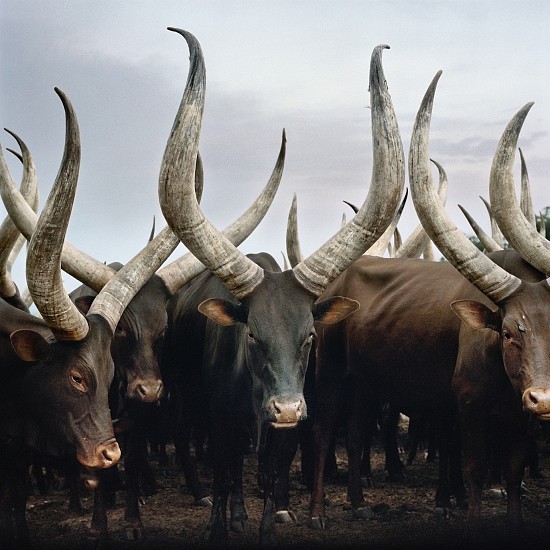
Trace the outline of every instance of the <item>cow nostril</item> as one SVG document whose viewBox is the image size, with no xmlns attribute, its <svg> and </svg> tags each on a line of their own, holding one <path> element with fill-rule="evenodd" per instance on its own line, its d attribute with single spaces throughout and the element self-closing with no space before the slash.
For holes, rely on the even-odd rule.
<svg viewBox="0 0 550 550">
<path fill-rule="evenodd" d="M 532 407 L 534 407 L 538 404 L 539 400 L 539 396 L 538 396 L 537 392 L 530 391 L 528 396 Z"/>
<path fill-rule="evenodd" d="M 138 396 L 142 399 L 158 399 L 162 395 L 163 389 L 163 385 L 162 381 L 157 381 L 159 382 L 149 384 L 141 383 L 136 385 L 136 392 Z"/>
<path fill-rule="evenodd" d="M 121 453 L 120 448 L 117 442 L 104 446 L 101 453 L 106 463 L 110 463 L 111 465 L 115 463 L 120 459 Z"/>
</svg>

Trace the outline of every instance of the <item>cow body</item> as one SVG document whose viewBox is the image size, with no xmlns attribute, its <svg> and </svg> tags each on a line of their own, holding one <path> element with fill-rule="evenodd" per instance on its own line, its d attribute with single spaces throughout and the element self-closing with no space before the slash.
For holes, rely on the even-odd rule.
<svg viewBox="0 0 550 550">
<path fill-rule="evenodd" d="M 126 307 L 117 326 L 111 345 L 111 353 L 115 368 L 115 373 L 109 394 L 109 404 L 113 419 L 124 419 L 127 428 L 117 434 L 123 455 L 126 477 L 126 507 L 124 533 L 127 539 L 141 539 L 144 535 L 139 509 L 140 479 L 146 479 L 149 483 L 148 491 L 154 491 L 154 479 L 150 471 L 146 442 L 147 430 L 163 392 L 163 384 L 160 372 L 160 357 L 167 320 L 166 303 L 171 294 L 161 278 L 154 274 L 143 286 Z M 111 489 L 111 472 L 98 472 L 99 484 L 96 490 L 91 528 L 94 537 L 101 540 L 108 538 L 107 502 Z M 97 293 L 85 285 L 81 285 L 69 295 L 85 314 Z M 113 262 L 110 266 L 116 272 L 123 266 Z"/>
<path fill-rule="evenodd" d="M 456 440 L 448 439 L 455 424 L 457 409 L 457 396 L 462 409 L 470 408 L 473 392 L 484 405 L 491 401 L 487 396 L 491 393 L 497 401 L 515 399 L 517 404 L 508 410 L 521 411 L 521 405 L 510 391 L 510 383 L 503 367 L 499 339 L 491 329 L 475 330 L 462 323 L 449 304 L 460 299 L 474 300 L 494 309 L 490 301 L 449 264 L 410 259 L 379 258 L 364 256 L 344 272 L 327 290 L 323 297 L 344 294 L 359 301 L 362 309 L 337 325 L 323 327 L 318 333 L 317 364 L 316 477 L 311 506 L 312 526 L 324 526 L 323 471 L 335 410 L 341 399 L 345 399 L 352 412 L 348 420 L 349 437 L 348 446 L 350 472 L 348 494 L 356 514 L 360 516 L 363 499 L 359 477 L 362 424 L 380 400 L 385 400 L 408 416 L 414 417 L 420 415 L 438 420 L 444 450 L 454 450 L 448 458 L 457 457 Z M 513 251 L 502 251 L 489 255 L 495 262 L 525 281 L 539 281 L 545 277 Z M 449 481 L 446 469 L 441 470 L 436 500 L 436 506 L 448 507 L 451 491 L 460 500 L 466 496 L 460 482 L 459 464 L 456 460 L 449 465 L 453 468 Z M 467 472 L 478 459 L 469 458 L 482 449 L 478 441 L 466 447 Z M 462 425 L 474 422 L 480 415 L 474 413 L 468 422 L 463 418 Z M 545 286 L 541 283 L 538 300 L 544 300 Z M 440 468 L 445 466 L 446 453 L 440 460 Z"/>
<path fill-rule="evenodd" d="M 89 368 L 98 360 L 110 364 L 109 346 L 112 334 L 104 319 L 96 315 L 89 317 L 90 331 L 85 340 L 68 345 L 55 340 L 50 329 L 43 321 L 0 300 L 0 362 L 4 376 L 5 389 L 0 407 L 1 518 L 0 537 L 5 548 L 27 544 L 28 534 L 25 515 L 27 468 L 31 460 L 31 452 L 36 451 L 57 457 L 75 456 L 82 465 L 91 468 L 102 468 L 114 464 L 120 456 L 120 449 L 114 437 L 108 406 L 108 391 L 113 371 Z M 10 340 L 13 333 L 20 335 L 14 346 Z M 12 517 L 15 523 L 15 531 L 12 531 Z M 102 359 L 97 355 L 106 352 Z"/>
<path fill-rule="evenodd" d="M 273 258 L 265 254 L 248 256 L 265 269 L 266 275 L 257 294 L 238 305 L 224 285 L 210 273 L 203 273 L 178 293 L 169 306 L 169 327 L 166 342 L 176 346 L 168 354 L 180 362 L 173 366 L 173 376 L 180 386 L 181 396 L 206 396 L 207 403 L 195 403 L 204 417 L 207 408 L 209 421 L 209 448 L 214 464 L 214 498 L 210 528 L 212 541 L 226 540 L 227 534 L 226 505 L 231 495 L 231 529 L 239 531 L 243 529 L 247 518 L 242 490 L 242 461 L 252 442 L 258 453 L 259 476 L 265 499 L 265 504 L 260 537 L 264 543 L 274 536 L 273 517 L 276 479 L 287 471 L 294 455 L 288 450 L 295 447 L 297 434 L 294 429 L 307 415 L 303 391 L 305 374 L 314 333 L 314 317 L 325 319 L 331 308 L 314 306 L 315 298 L 298 285 L 290 271 L 282 273 Z M 184 419 L 196 413 L 189 402 L 182 404 L 186 411 Z M 212 305 L 207 318 L 197 311 L 200 304 L 202 312 L 206 304 Z M 332 309 L 337 310 L 339 302 L 335 301 Z M 178 345 L 183 354 L 177 356 Z"/>
<path fill-rule="evenodd" d="M 364 256 L 348 268 L 327 290 L 323 296 L 345 295 L 358 301 L 362 306 L 356 313 L 337 325 L 318 328 L 317 363 L 317 405 L 315 426 L 316 472 L 311 504 L 312 526 L 325 527 L 323 476 L 324 464 L 334 427 L 335 413 L 344 401 L 348 410 L 347 421 L 349 469 L 348 495 L 356 516 L 363 515 L 363 497 L 360 480 L 360 465 L 366 425 L 375 417 L 382 400 L 410 417 L 423 413 L 441 419 L 450 434 L 456 402 L 450 385 L 457 355 L 460 321 L 448 305 L 462 289 L 477 292 L 451 265 L 414 259 L 401 259 Z M 436 501 L 442 506 L 448 506 L 450 489 L 443 471 Z"/>
<path fill-rule="evenodd" d="M 548 306 L 550 295 L 550 286 L 544 275 L 522 260 L 515 252 L 501 251 L 490 255 L 492 259 L 525 281 L 540 282 L 511 296 L 497 312 L 482 310 L 475 306 L 474 319 L 467 318 L 472 314 L 465 312 L 459 336 L 459 351 L 452 383 L 457 398 L 463 446 L 465 476 L 469 497 L 466 535 L 469 541 L 481 536 L 481 493 L 488 479 L 495 442 L 499 447 L 508 500 L 507 523 L 508 535 L 518 542 L 523 540 L 523 525 L 520 500 L 521 485 L 525 469 L 533 453 L 533 440 L 538 431 L 538 423 L 550 419 L 547 394 L 550 387 L 550 367 L 547 360 L 550 355 L 550 327 L 548 323 Z"/>
</svg>

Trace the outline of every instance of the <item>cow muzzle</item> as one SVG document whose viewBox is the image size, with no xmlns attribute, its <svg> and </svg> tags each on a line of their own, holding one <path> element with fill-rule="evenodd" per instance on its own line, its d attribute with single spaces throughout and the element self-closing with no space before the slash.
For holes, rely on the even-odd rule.
<svg viewBox="0 0 550 550">
<path fill-rule="evenodd" d="M 159 379 L 150 380 L 140 379 L 136 379 L 132 384 L 128 383 L 127 395 L 129 399 L 149 403 L 157 402 L 162 396 L 163 392 L 163 382 Z"/>
<path fill-rule="evenodd" d="M 539 419 L 543 421 L 550 421 L 550 387 L 531 387 L 524 391 L 522 398 L 523 407 L 524 411 L 534 415 Z"/>
<path fill-rule="evenodd" d="M 307 415 L 307 410 L 305 401 L 302 395 L 292 395 L 290 396 L 279 396 L 271 398 L 268 403 L 267 408 L 270 424 L 277 429 L 288 429 L 296 427 L 299 421 L 303 420 Z"/>
<path fill-rule="evenodd" d="M 88 453 L 84 450 L 78 449 L 76 454 L 78 462 L 88 469 L 93 470 L 111 467 L 118 462 L 121 456 L 121 451 L 116 439 L 113 438 L 96 446 L 93 453 Z"/>
</svg>

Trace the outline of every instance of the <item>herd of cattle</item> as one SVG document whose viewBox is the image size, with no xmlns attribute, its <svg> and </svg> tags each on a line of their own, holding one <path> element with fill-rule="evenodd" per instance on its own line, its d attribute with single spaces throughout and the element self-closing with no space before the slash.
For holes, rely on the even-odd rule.
<svg viewBox="0 0 550 550">
<path fill-rule="evenodd" d="M 169 28 L 185 38 L 191 55 L 187 84 L 166 146 L 159 177 L 159 202 L 168 225 L 125 265 L 105 265 L 64 241 L 78 179 L 80 146 L 77 118 L 68 97 L 56 88 L 67 117 L 65 148 L 58 175 L 39 216 L 34 162 L 23 140 L 13 132 L 24 169 L 20 190 L 15 186 L 0 150 L 0 193 L 9 215 L 1 228 L 0 359 L 5 376 L 0 409 L 0 542 L 5 549 L 30 543 L 25 511 L 29 465 L 39 457 L 56 457 L 76 482 L 84 472 L 95 493 L 91 532 L 99 541 L 108 537 L 107 506 L 109 479 L 118 460 L 124 459 L 127 494 L 125 533 L 130 539 L 144 536 L 138 503 L 140 475 L 147 469 L 145 430 L 153 411 L 163 410 L 184 473 L 197 501 L 208 496 L 200 486 L 189 451 L 192 433 L 207 432 L 214 473 L 208 538 L 214 546 L 227 542 L 228 529 L 242 530 L 247 518 L 242 485 L 243 456 L 252 441 L 258 455 L 258 478 L 265 500 L 258 541 L 264 547 L 276 542 L 275 521 L 288 511 L 288 470 L 299 442 L 310 461 L 310 526 L 326 530 L 323 472 L 340 413 L 344 408 L 349 468 L 348 495 L 355 518 L 366 516 L 360 474 L 365 436 L 383 404 L 412 418 L 428 419 L 438 439 L 440 471 L 435 506 L 448 508 L 452 498 L 467 508 L 466 541 L 480 537 L 481 496 L 496 443 L 492 433 L 503 434 L 498 442 L 508 501 L 506 524 L 510 538 L 523 536 L 520 489 L 537 422 L 550 420 L 550 285 L 550 245 L 526 217 L 515 199 L 513 165 L 520 129 L 532 104 L 524 106 L 505 128 L 490 172 L 490 203 L 492 215 L 513 249 L 484 253 L 456 228 L 444 210 L 446 178 L 441 165 L 439 196 L 433 185 L 428 147 L 431 114 L 439 73 L 433 78 L 420 106 L 412 133 L 408 166 L 411 195 L 422 227 L 389 257 L 381 257 L 398 218 L 405 184 L 405 159 L 400 134 L 382 67 L 383 45 L 374 48 L 370 69 L 373 169 L 368 196 L 353 218 L 313 254 L 304 259 L 290 222 L 286 249 L 292 267 L 283 271 L 269 254 L 245 255 L 236 247 L 254 230 L 272 203 L 284 170 L 285 134 L 274 170 L 261 195 L 237 221 L 220 233 L 201 213 L 202 167 L 198 148 L 205 93 L 205 69 L 200 44 L 190 32 Z M 11 277 L 11 266 L 24 241 L 28 241 L 26 269 L 28 295 L 21 296 Z M 83 283 L 69 295 L 63 287 L 61 269 Z M 448 261 L 432 262 L 425 251 L 432 241 Z M 190 252 L 167 265 L 163 265 L 181 241 Z M 41 316 L 28 312 L 32 302 Z"/>
</svg>

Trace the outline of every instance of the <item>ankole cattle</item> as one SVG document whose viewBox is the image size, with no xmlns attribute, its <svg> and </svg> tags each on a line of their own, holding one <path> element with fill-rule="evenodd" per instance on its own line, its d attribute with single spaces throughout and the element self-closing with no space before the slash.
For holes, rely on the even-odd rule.
<svg viewBox="0 0 550 550">
<path fill-rule="evenodd" d="M 210 446 L 214 460 L 214 499 L 209 527 L 211 543 L 224 543 L 228 537 L 226 507 L 231 492 L 231 529 L 243 529 L 247 517 L 242 494 L 242 471 L 243 451 L 251 439 L 257 449 L 264 500 L 264 510 L 260 527 L 260 544 L 274 543 L 273 494 L 280 463 L 278 450 L 285 445 L 281 443 L 307 415 L 303 391 L 305 371 L 315 332 L 314 322 L 336 323 L 357 309 L 357 302 L 341 296 L 316 301 L 328 284 L 382 234 L 391 221 L 398 207 L 404 184 L 404 162 L 401 140 L 381 64 L 382 46 L 375 48 L 371 61 L 370 83 L 374 162 L 372 182 L 368 197 L 356 216 L 316 252 L 288 271 L 281 272 L 273 259 L 265 255 L 248 257 L 241 253 L 206 220 L 199 208 L 193 192 L 193 178 L 205 95 L 205 68 L 199 43 L 189 32 L 172 29 L 184 36 L 190 49 L 191 61 L 186 89 L 165 152 L 173 169 L 161 175 L 159 186 L 160 204 L 167 222 L 185 246 L 212 271 L 191 284 L 196 286 L 188 304 L 187 315 L 198 315 L 197 310 L 207 319 L 193 326 L 201 326 L 201 370 L 205 380 L 211 424 Z M 187 359 L 185 354 L 180 359 L 183 366 Z"/>
<path fill-rule="evenodd" d="M 548 278 L 536 282 L 508 272 L 482 253 L 457 229 L 434 197 L 428 165 L 429 128 L 436 85 L 440 76 L 439 72 L 434 78 L 421 104 L 413 130 L 409 160 L 411 190 L 417 214 L 430 237 L 451 264 L 480 291 L 478 296 L 467 292 L 458 293 L 450 306 L 461 320 L 456 367 L 452 382 L 458 405 L 463 447 L 465 473 L 469 494 L 466 533 L 470 539 L 480 535 L 481 493 L 487 470 L 488 432 L 493 421 L 504 425 L 506 455 L 504 464 L 507 492 L 507 526 L 510 536 L 521 542 L 523 524 L 521 511 L 520 488 L 530 446 L 530 429 L 535 422 L 550 420 L 550 345 L 548 319 L 550 287 Z M 513 163 L 519 132 L 533 103 L 529 103 L 517 112 L 504 131 L 493 159 L 490 176 L 491 209 L 501 229 L 521 256 L 547 276 L 549 272 L 546 253 L 540 250 L 541 237 L 518 208 L 513 208 Z"/>
<path fill-rule="evenodd" d="M 114 437 L 107 396 L 114 370 L 110 350 L 114 329 L 127 303 L 151 273 L 136 271 L 135 262 L 113 279 L 86 316 L 82 315 L 70 300 L 61 281 L 60 256 L 77 184 L 80 155 L 79 131 L 75 113 L 67 97 L 60 90 L 56 90 L 62 101 L 66 116 L 66 141 L 61 167 L 28 246 L 26 268 L 28 288 L 42 319 L 15 308 L 1 300 L 2 363 L 6 379 L 4 396 L 1 407 L 0 424 L 2 440 L 2 535 L 6 540 L 24 544 L 29 543 L 25 517 L 26 449 L 32 449 L 59 456 L 74 454 L 83 466 L 93 469 L 108 468 L 120 459 L 120 449 Z M 3 156 L 0 151 L 0 179 L 14 186 Z M 145 265 L 154 265 L 153 257 L 148 257 Z M 125 277 L 136 283 L 128 288 Z M 12 531 L 12 518 L 15 518 L 15 532 Z M 126 288 L 124 297 L 121 288 L 122 283 Z"/>
</svg>

